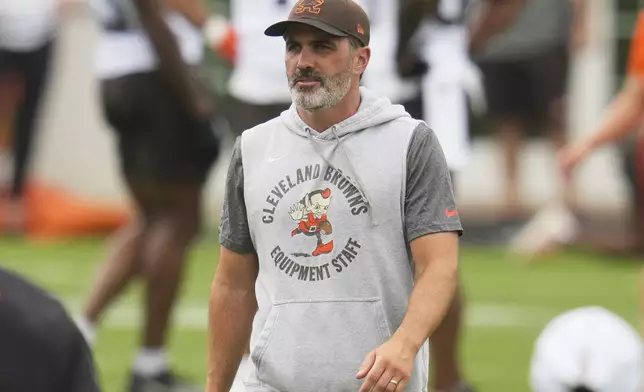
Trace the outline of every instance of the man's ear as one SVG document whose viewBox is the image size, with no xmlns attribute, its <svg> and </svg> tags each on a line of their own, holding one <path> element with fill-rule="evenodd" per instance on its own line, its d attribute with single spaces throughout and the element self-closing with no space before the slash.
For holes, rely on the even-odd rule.
<svg viewBox="0 0 644 392">
<path fill-rule="evenodd" d="M 366 69 L 370 59 L 371 51 L 369 47 L 363 47 L 357 49 L 355 54 L 356 60 L 354 63 L 354 71 L 356 74 L 360 74 L 364 73 Z"/>
</svg>

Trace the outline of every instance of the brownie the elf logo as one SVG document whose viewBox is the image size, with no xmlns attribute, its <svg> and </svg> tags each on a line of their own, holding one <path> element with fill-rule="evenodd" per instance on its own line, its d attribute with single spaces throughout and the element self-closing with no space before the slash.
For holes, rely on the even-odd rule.
<svg viewBox="0 0 644 392">
<path fill-rule="evenodd" d="M 291 278 L 309 282 L 323 281 L 343 272 L 355 261 L 359 260 L 361 243 L 352 237 L 351 228 L 354 220 L 367 213 L 369 208 L 356 184 L 339 169 L 317 165 L 310 165 L 298 169 L 278 182 L 266 199 L 269 207 L 263 209 L 262 223 L 272 225 L 277 222 L 288 230 L 290 241 L 276 244 L 270 252 L 275 267 Z M 297 198 L 294 202 L 290 194 L 295 188 L 300 195 L 304 192 L 304 196 Z M 332 238 L 338 232 L 333 228 L 339 224 L 342 229 L 342 238 Z M 285 198 L 290 199 L 283 204 L 279 203 Z M 337 248 L 338 240 L 341 245 Z"/>
<path fill-rule="evenodd" d="M 297 203 L 291 207 L 289 214 L 291 219 L 298 222 L 297 226 L 291 233 L 292 237 L 301 234 L 308 236 L 315 236 L 317 240 L 317 246 L 310 255 L 315 256 L 331 253 L 333 249 L 333 239 L 325 243 L 322 239 L 322 235 L 328 235 L 332 233 L 332 226 L 327 217 L 327 211 L 331 203 L 331 190 L 327 188 L 323 190 L 315 190 L 309 193 Z"/>
</svg>

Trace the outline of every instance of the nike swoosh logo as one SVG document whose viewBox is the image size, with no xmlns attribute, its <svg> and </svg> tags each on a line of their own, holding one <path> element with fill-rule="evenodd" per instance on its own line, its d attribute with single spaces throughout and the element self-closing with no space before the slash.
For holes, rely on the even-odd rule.
<svg viewBox="0 0 644 392">
<path fill-rule="evenodd" d="M 445 210 L 445 215 L 448 217 L 452 217 L 458 214 L 458 213 L 457 209 L 449 210 L 447 207 Z"/>
<path fill-rule="evenodd" d="M 288 156 L 288 153 L 278 157 L 270 157 L 268 158 L 268 162 L 272 162 L 280 160 Z"/>
</svg>

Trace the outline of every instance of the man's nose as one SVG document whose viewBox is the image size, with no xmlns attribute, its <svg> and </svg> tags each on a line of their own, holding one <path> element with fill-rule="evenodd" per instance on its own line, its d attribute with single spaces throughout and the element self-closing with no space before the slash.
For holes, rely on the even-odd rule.
<svg viewBox="0 0 644 392">
<path fill-rule="evenodd" d="M 310 49 L 305 47 L 300 51 L 297 65 L 299 69 L 313 68 L 314 62 L 314 55 Z"/>
</svg>

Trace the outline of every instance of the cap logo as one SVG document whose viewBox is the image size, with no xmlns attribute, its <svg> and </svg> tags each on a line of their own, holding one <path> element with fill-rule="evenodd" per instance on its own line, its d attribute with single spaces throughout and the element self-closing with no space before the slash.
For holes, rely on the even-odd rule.
<svg viewBox="0 0 644 392">
<path fill-rule="evenodd" d="M 318 14 L 322 11 L 320 7 L 324 4 L 325 0 L 300 0 L 297 5 L 297 7 L 294 12 L 296 14 L 301 14 L 305 12 L 314 14 Z"/>
<path fill-rule="evenodd" d="M 357 24 L 357 31 L 359 34 L 364 35 L 364 31 L 363 27 L 359 24 Z"/>
</svg>

